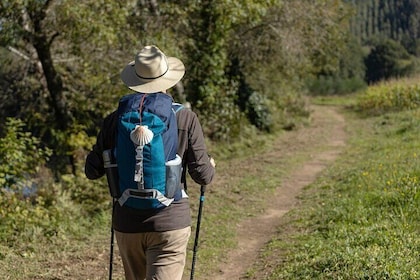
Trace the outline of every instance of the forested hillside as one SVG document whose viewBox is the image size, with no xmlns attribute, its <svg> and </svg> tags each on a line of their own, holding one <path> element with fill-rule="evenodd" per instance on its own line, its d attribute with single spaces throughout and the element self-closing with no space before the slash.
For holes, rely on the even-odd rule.
<svg viewBox="0 0 420 280">
<path fill-rule="evenodd" d="M 412 54 L 417 55 L 419 51 L 418 47 L 420 35 L 420 2 L 415 0 L 351 0 L 350 2 L 353 6 L 355 10 L 355 14 L 352 18 L 350 27 L 352 32 L 360 41 L 365 43 L 375 37 L 382 37 L 392 39 L 400 43 Z"/>
<path fill-rule="evenodd" d="M 398 77 L 407 76 L 417 71 L 417 59 L 420 49 L 419 43 L 420 29 L 420 2 L 413 0 L 370 0 L 366 1 L 356 0 L 348 1 L 353 10 L 353 14 L 350 21 L 350 29 L 352 34 L 359 45 L 365 49 L 363 54 L 365 67 L 364 74 L 364 78 L 366 82 L 371 83 L 377 82 L 383 79 L 388 79 L 392 77 Z"/>
</svg>

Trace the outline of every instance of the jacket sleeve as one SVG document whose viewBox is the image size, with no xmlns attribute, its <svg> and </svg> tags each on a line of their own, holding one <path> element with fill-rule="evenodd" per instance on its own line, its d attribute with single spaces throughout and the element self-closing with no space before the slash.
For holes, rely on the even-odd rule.
<svg viewBox="0 0 420 280">
<path fill-rule="evenodd" d="M 203 131 L 197 116 L 194 112 L 185 109 L 180 111 L 178 117 L 179 141 L 179 147 L 178 151 L 182 153 L 183 160 L 191 177 L 197 184 L 204 185 L 210 184 L 215 174 L 215 168 L 211 165 L 205 142 Z"/>
<path fill-rule="evenodd" d="M 105 174 L 104 165 L 102 154 L 104 150 L 114 148 L 115 146 L 116 125 L 117 121 L 117 113 L 113 112 L 104 119 L 101 129 L 98 134 L 96 142 L 87 156 L 85 166 L 85 174 L 88 179 L 97 179 L 101 177 Z"/>
</svg>

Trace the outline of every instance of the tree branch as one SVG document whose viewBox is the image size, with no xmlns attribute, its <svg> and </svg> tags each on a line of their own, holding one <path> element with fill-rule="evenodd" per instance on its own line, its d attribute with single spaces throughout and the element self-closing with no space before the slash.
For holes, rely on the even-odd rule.
<svg viewBox="0 0 420 280">
<path fill-rule="evenodd" d="M 7 46 L 7 49 L 11 52 L 26 60 L 30 60 L 30 58 L 29 57 L 18 50 L 11 46 Z"/>
</svg>

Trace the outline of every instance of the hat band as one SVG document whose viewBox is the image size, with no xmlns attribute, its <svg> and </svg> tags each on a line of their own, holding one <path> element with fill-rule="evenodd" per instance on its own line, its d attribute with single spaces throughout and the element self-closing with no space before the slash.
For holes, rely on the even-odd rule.
<svg viewBox="0 0 420 280">
<path fill-rule="evenodd" d="M 169 67 L 167 67 L 166 71 L 162 74 L 158 76 L 149 78 L 150 77 L 143 77 L 137 74 L 137 71 L 134 71 L 137 77 L 139 77 L 141 79 L 150 80 L 157 79 L 163 76 L 169 71 Z"/>
</svg>

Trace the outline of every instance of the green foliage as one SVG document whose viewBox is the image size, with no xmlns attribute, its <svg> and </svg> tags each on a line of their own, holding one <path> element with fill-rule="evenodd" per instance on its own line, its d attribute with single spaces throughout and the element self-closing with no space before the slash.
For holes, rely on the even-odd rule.
<svg viewBox="0 0 420 280">
<path fill-rule="evenodd" d="M 420 3 L 415 0 L 345 0 L 353 8 L 354 12 L 351 22 L 351 31 L 363 44 L 373 38 L 378 37 L 388 38 L 397 41 L 404 46 L 406 50 L 412 54 L 417 55 L 419 33 L 418 32 L 418 21 L 420 17 Z"/>
<path fill-rule="evenodd" d="M 191 100 L 193 106 L 200 110 L 205 111 L 205 108 L 215 103 L 222 90 L 226 90 L 227 82 L 225 75 L 225 71 L 228 62 L 227 58 L 226 39 L 230 30 L 230 26 L 228 22 L 225 24 L 212 24 L 215 22 L 222 23 L 224 18 L 222 16 L 223 12 L 221 6 L 211 1 L 204 1 L 203 4 L 196 7 L 196 13 L 200 17 L 191 19 L 190 25 L 192 29 L 191 33 L 195 34 L 194 39 L 189 47 L 189 60 L 187 63 L 193 75 L 188 82 L 187 94 L 188 100 Z"/>
<path fill-rule="evenodd" d="M 249 111 L 253 111 L 252 104 L 245 105 L 254 90 L 258 95 L 256 107 L 260 113 L 261 119 L 266 118 L 268 126 L 272 126 L 278 129 L 292 129 L 297 126 L 309 115 L 302 92 L 309 75 L 320 75 L 324 73 L 331 75 L 341 69 L 346 77 L 364 76 L 362 57 L 355 57 L 348 53 L 359 50 L 353 45 L 347 44 L 349 35 L 346 29 L 349 13 L 340 1 L 335 1 L 328 4 L 324 1 L 287 1 L 280 4 L 271 6 L 259 22 L 234 28 L 236 35 L 232 37 L 229 55 L 232 63 L 231 68 L 238 69 L 242 76 L 237 74 L 232 76 L 239 80 L 238 103 L 243 112 L 249 105 Z M 266 104 L 268 111 L 261 105 Z M 250 119 L 251 124 L 255 116 Z M 361 69 L 362 73 L 356 72 Z M 347 59 L 348 63 L 343 63 Z"/>
<path fill-rule="evenodd" d="M 93 181 L 86 178 L 83 174 L 78 173 L 74 175 L 70 174 L 63 175 L 61 178 L 62 185 L 62 189 L 69 194 L 69 196 L 73 202 L 81 208 L 82 215 L 87 215 L 85 216 L 91 217 L 96 215 L 107 209 L 111 200 L 105 176 L 102 179 Z M 80 165 L 78 170 L 83 169 Z"/>
<path fill-rule="evenodd" d="M 379 40 L 378 42 L 374 42 L 371 51 L 365 60 L 366 70 L 366 75 L 365 79 L 368 83 L 372 83 L 386 79 L 403 77 L 412 74 L 414 67 L 413 61 L 407 51 L 398 42 L 391 40 Z"/>
<path fill-rule="evenodd" d="M 410 79 L 404 79 L 395 81 L 383 82 L 376 85 L 368 87 L 365 91 L 360 94 L 356 105 L 357 109 L 365 114 L 374 115 L 382 114 L 387 112 L 411 109 L 415 109 L 420 107 L 420 87 L 417 82 L 418 78 L 414 78 Z"/>
<path fill-rule="evenodd" d="M 18 119 L 8 118 L 6 122 L 5 135 L 0 141 L 0 218 L 2 222 L 0 225 L 0 240 L 9 246 L 16 246 L 26 252 L 31 250 L 30 245 L 20 245 L 22 240 L 29 241 L 34 241 L 40 238 L 49 238 L 65 231 L 61 225 L 64 215 L 68 214 L 64 210 L 57 207 L 57 196 L 58 188 L 52 181 L 52 176 L 47 171 L 44 165 L 51 154 L 50 150 L 41 146 L 39 139 L 24 131 L 24 123 Z M 24 244 L 30 244 L 25 241 Z"/>
<path fill-rule="evenodd" d="M 209 136 L 216 140 L 235 138 L 240 135 L 242 125 L 241 116 L 237 107 L 237 77 L 227 75 L 233 58 L 229 58 L 230 42 L 238 40 L 235 36 L 235 27 L 245 24 L 257 24 L 271 3 L 262 1 L 248 1 L 244 3 L 240 3 L 229 1 L 203 1 L 200 5 L 196 5 L 188 23 L 192 39 L 189 43 L 187 51 L 187 68 L 191 74 L 187 81 L 186 89 L 187 99 L 191 101 L 194 108 L 200 112 L 206 131 L 210 131 Z"/>
<path fill-rule="evenodd" d="M 331 73 L 318 73 L 312 78 L 308 78 L 306 82 L 310 94 L 315 95 L 348 94 L 362 89 L 366 87 L 366 83 L 364 81 L 365 73 L 364 54 L 360 45 L 353 36 L 349 36 L 346 40 L 346 44 L 341 51 L 339 59 L 339 70 Z"/>
<path fill-rule="evenodd" d="M 32 178 L 46 162 L 51 154 L 50 150 L 41 146 L 40 140 L 33 136 L 32 136 L 30 132 L 25 132 L 24 129 L 25 124 L 20 119 L 6 118 L 5 136 L 0 139 L 0 189 L 8 188 L 14 191 L 21 192 L 25 188 L 31 188 L 35 183 Z"/>
<path fill-rule="evenodd" d="M 248 117 L 253 125 L 255 125 L 258 129 L 269 132 L 271 128 L 272 124 L 271 114 L 266 100 L 264 96 L 255 91 L 253 91 L 249 97 L 248 101 L 246 105 L 246 109 Z"/>
<path fill-rule="evenodd" d="M 0 69 L 5 78 L 1 83 L 5 93 L 2 113 L 22 116 L 35 135 L 54 150 L 54 173 L 58 176 L 70 171 L 74 174 L 75 165 L 82 156 L 80 150 L 72 145 L 75 135 L 82 148 L 90 141 L 89 137 L 95 136 L 103 116 L 115 108 L 118 98 L 128 92 L 119 79 L 120 70 L 144 44 L 157 44 L 170 55 L 180 57 L 185 63 L 187 71 L 184 81 L 186 99 L 182 92 L 180 99 L 190 101 L 203 120 L 205 128 L 214 139 L 238 137 L 246 122 L 236 106 L 238 79 L 227 76 L 232 54 L 236 53 L 246 74 L 246 79 L 255 91 L 247 110 L 253 115 L 250 120 L 266 131 L 270 125 L 269 113 L 284 109 L 269 107 L 278 105 L 278 88 L 284 80 L 296 85 L 295 93 L 301 84 L 301 78 L 315 69 L 322 71 L 335 71 L 337 64 L 337 56 L 342 46 L 342 28 L 346 15 L 340 2 L 310 1 L 238 1 L 166 2 L 144 1 L 121 4 L 115 1 L 26 1 L 10 0 L 2 2 L 2 31 L 0 39 L 4 48 L 0 57 L 13 58 L 13 63 L 2 63 Z M 41 43 L 43 52 L 34 45 L 34 41 Z M 52 90 L 48 85 L 55 83 L 59 90 Z M 85 130 L 87 135 L 82 135 L 73 129 Z M 300 94 L 291 99 L 298 101 Z M 33 41 L 27 38 L 42 38 Z M 45 55 L 38 57 L 37 52 Z"/>
<path fill-rule="evenodd" d="M 49 149 L 42 147 L 39 139 L 24 131 L 24 124 L 20 119 L 7 118 L 5 129 L 5 135 L 0 141 L 0 239 L 1 243 L 11 247 L 24 257 L 32 255 L 38 243 L 47 242 L 58 239 L 63 240 L 77 234 L 77 225 L 81 223 L 80 217 L 89 218 L 107 208 L 109 204 L 109 198 L 107 188 L 104 183 L 88 181 L 79 171 L 77 175 L 64 177 L 62 185 L 53 181 L 53 177 L 45 166 L 51 153 Z M 83 170 L 79 165 L 78 170 Z"/>
<path fill-rule="evenodd" d="M 2 1 L 2 31 L 0 35 L 0 41 L 4 47 L 1 54 L 2 61 L 1 72 L 3 78 L 1 84 L 6 102 L 2 103 L 2 116 L 19 116 L 27 123 L 32 132 L 54 151 L 54 173 L 66 173 L 69 167 L 74 169 L 72 155 L 74 151 L 72 146 L 68 144 L 69 135 L 75 127 L 82 128 L 92 135 L 97 133 L 97 128 L 106 112 L 114 108 L 123 88 L 118 75 L 121 67 L 131 59 L 122 56 L 114 49 L 130 37 L 126 35 L 126 7 L 114 1 L 44 1 Z"/>
<path fill-rule="evenodd" d="M 273 129 L 278 131 L 282 129 L 287 130 L 293 130 L 306 123 L 310 117 L 310 110 L 307 101 L 304 97 L 302 92 L 298 91 L 295 89 L 284 86 L 283 88 L 279 88 L 277 93 L 279 98 L 275 101 L 278 102 L 275 106 L 271 106 L 278 109 L 272 113 L 273 119 L 276 115 L 276 119 L 273 122 Z"/>
<path fill-rule="evenodd" d="M 260 130 L 268 132 L 270 131 L 272 125 L 271 114 L 270 109 L 267 103 L 267 99 L 261 94 L 252 89 L 248 83 L 247 83 L 243 73 L 242 74 L 237 58 L 232 63 L 230 73 L 230 75 L 235 77 L 239 82 L 236 102 L 242 112 L 244 112 L 251 124 L 255 126 Z"/>
<path fill-rule="evenodd" d="M 57 235 L 58 233 L 62 234 L 63 229 L 60 225 L 64 219 L 64 215 L 68 215 L 68 213 L 64 213 L 63 209 L 58 209 L 56 197 L 52 201 L 50 198 L 39 195 L 30 199 L 28 198 L 22 198 L 21 194 L 2 188 L 0 200 L 0 215 L 2 222 L 0 226 L 0 240 L 9 246 L 16 246 L 17 249 L 30 250 L 23 245 L 19 245 L 24 239 L 26 244 L 30 244 L 38 239 L 47 239 Z M 48 187 L 51 194 L 55 189 L 51 181 Z M 72 209 L 67 209 L 70 213 Z M 46 186 L 37 186 L 41 188 Z"/>
<path fill-rule="evenodd" d="M 308 82 L 308 90 L 311 95 L 339 95 L 352 93 L 363 89 L 367 86 L 363 79 L 358 77 L 348 78 L 343 78 L 331 76 L 320 76 L 313 80 Z"/>
<path fill-rule="evenodd" d="M 226 88 L 222 88 L 221 90 L 215 98 L 213 102 L 207 104 L 206 110 L 201 110 L 199 115 L 204 132 L 208 137 L 215 141 L 226 142 L 236 141 L 241 134 L 241 125 L 243 122 L 243 115 L 239 110 L 235 103 L 232 103 L 236 95 L 235 85 L 232 85 L 232 89 Z"/>
</svg>

